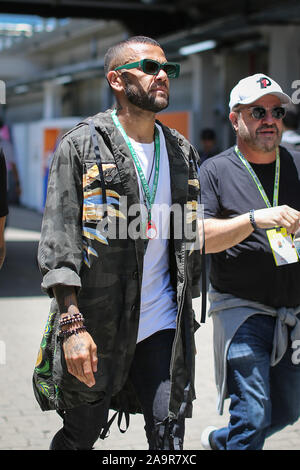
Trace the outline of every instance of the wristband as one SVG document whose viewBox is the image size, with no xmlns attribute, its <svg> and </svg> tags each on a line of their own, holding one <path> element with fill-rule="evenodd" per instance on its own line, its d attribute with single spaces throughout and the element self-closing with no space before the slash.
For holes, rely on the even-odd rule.
<svg viewBox="0 0 300 470">
<path fill-rule="evenodd" d="M 80 313 L 74 313 L 76 314 L 66 316 L 61 319 L 59 323 L 60 327 L 74 323 L 80 322 L 84 322 L 84 318 L 82 314 Z"/>
<path fill-rule="evenodd" d="M 249 212 L 249 214 L 250 222 L 254 230 L 257 230 L 258 227 L 255 221 L 254 213 L 254 209 L 251 209 Z"/>
<path fill-rule="evenodd" d="M 83 326 L 70 330 L 68 330 L 60 331 L 58 336 L 60 339 L 64 339 L 68 338 L 73 335 L 75 334 L 76 335 L 80 332 L 86 331 L 86 327 L 84 326 Z"/>
<path fill-rule="evenodd" d="M 74 334 L 78 334 L 78 332 L 86 330 L 86 328 L 83 324 L 84 322 L 84 318 L 82 314 L 80 312 L 74 314 L 63 317 L 59 322 L 60 329 L 58 334 L 59 338 L 67 338 L 72 335 Z M 73 329 L 64 329 L 62 328 L 67 327 L 70 325 L 79 324 L 77 323 L 82 323 L 82 324 L 82 325 L 78 327 L 78 326 Z"/>
</svg>

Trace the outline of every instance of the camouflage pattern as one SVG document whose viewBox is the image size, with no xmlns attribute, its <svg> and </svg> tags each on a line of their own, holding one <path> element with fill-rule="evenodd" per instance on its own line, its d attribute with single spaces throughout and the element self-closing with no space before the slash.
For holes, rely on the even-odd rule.
<svg viewBox="0 0 300 470">
<path fill-rule="evenodd" d="M 94 402 L 109 393 L 112 397 L 111 408 L 127 407 L 131 413 L 142 412 L 127 377 L 135 350 L 138 328 L 144 249 L 144 240 L 118 236 L 111 240 L 103 228 L 102 190 L 89 128 L 85 120 L 63 137 L 52 161 L 38 257 L 43 279 L 41 288 L 53 298 L 52 288 L 57 284 L 73 286 L 77 289 L 79 307 L 85 318 L 85 323 L 97 346 L 98 352 L 98 370 L 95 375 L 96 383 L 91 389 L 67 372 L 64 356 L 58 334 L 59 313 L 56 299 L 52 300 L 50 313 L 44 333 L 33 377 L 34 394 L 42 410 L 71 408 L 84 402 Z M 187 415 L 191 417 L 192 401 L 195 397 L 194 388 L 194 362 L 195 356 L 194 333 L 197 325 L 192 307 L 192 289 L 193 281 L 198 284 L 201 260 L 200 253 L 191 242 L 183 238 L 170 240 L 170 259 L 171 281 L 177 294 L 178 309 L 177 328 L 172 356 L 171 371 L 172 386 L 169 413 L 170 418 L 176 417 L 183 400 L 184 389 L 189 384 Z M 114 125 L 111 116 L 111 110 L 92 117 L 96 128 L 104 175 L 108 208 L 106 221 L 108 225 L 117 219 L 127 226 L 131 222 L 120 205 L 121 198 L 127 195 L 127 206 L 139 203 L 139 188 L 134 164 L 124 139 Z M 172 202 L 189 208 L 186 223 L 196 231 L 196 206 L 199 190 L 196 165 L 197 153 L 187 140 L 176 131 L 162 125 L 168 151 L 170 167 Z M 171 233 L 175 222 L 171 220 Z M 183 227 L 185 220 L 179 220 Z"/>
</svg>

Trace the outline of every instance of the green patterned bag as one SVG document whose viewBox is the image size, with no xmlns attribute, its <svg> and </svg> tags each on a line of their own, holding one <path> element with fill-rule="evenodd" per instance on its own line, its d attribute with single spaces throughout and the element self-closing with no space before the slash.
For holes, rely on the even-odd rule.
<svg viewBox="0 0 300 470">
<path fill-rule="evenodd" d="M 55 311 L 49 314 L 44 331 L 33 374 L 33 387 L 35 396 L 42 410 L 58 409 L 59 388 L 53 383 L 52 372 L 53 360 L 56 344 L 55 325 L 58 316 Z"/>
</svg>

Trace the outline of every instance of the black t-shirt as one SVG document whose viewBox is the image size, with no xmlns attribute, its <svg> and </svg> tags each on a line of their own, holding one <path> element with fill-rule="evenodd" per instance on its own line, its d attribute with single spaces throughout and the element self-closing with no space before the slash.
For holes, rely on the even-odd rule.
<svg viewBox="0 0 300 470">
<path fill-rule="evenodd" d="M 300 262 L 277 267 L 264 229 L 258 229 L 240 243 L 223 252 L 212 254 L 211 274 L 210 279 L 213 287 L 222 292 L 230 293 L 238 297 L 261 302 L 267 305 L 277 307 L 283 306 L 290 307 L 300 305 Z M 204 205 L 204 218 L 230 218 L 246 213 L 251 209 L 255 210 L 267 207 L 254 181 L 232 147 L 224 152 L 204 162 L 200 169 L 201 201 Z M 284 148 L 280 146 L 280 160 L 279 205 L 286 204 L 295 209 L 300 211 L 300 152 L 289 152 Z M 272 205 L 273 195 L 275 168 L 275 162 L 270 164 L 252 165 Z"/>
<path fill-rule="evenodd" d="M 7 193 L 7 173 L 5 160 L 4 155 L 2 149 L 0 149 L 0 217 L 4 217 L 8 214 Z"/>
</svg>

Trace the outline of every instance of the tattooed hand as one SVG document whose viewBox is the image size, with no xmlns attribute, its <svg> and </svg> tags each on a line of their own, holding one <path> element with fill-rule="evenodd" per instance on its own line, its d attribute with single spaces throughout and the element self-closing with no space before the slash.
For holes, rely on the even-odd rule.
<svg viewBox="0 0 300 470">
<path fill-rule="evenodd" d="M 95 381 L 94 374 L 97 370 L 97 364 L 98 360 L 97 355 L 97 347 L 89 333 L 85 332 L 80 332 L 82 333 L 75 334 L 64 340 L 63 345 L 63 349 L 66 361 L 68 372 L 73 375 L 79 380 L 84 383 L 89 387 L 95 386 Z"/>
<path fill-rule="evenodd" d="M 89 387 L 95 386 L 95 381 L 94 374 L 97 370 L 97 364 L 98 360 L 97 355 L 97 347 L 89 333 L 84 331 L 77 334 L 74 334 L 65 339 L 63 343 L 63 349 L 66 361 L 68 372 L 73 375 L 79 380 L 84 383 Z M 75 288 L 71 286 L 57 285 L 52 288 L 61 313 L 61 319 L 68 315 L 79 313 Z M 83 324 L 79 321 L 73 325 L 80 328 Z M 64 329 L 68 329 L 67 325 Z"/>
</svg>

